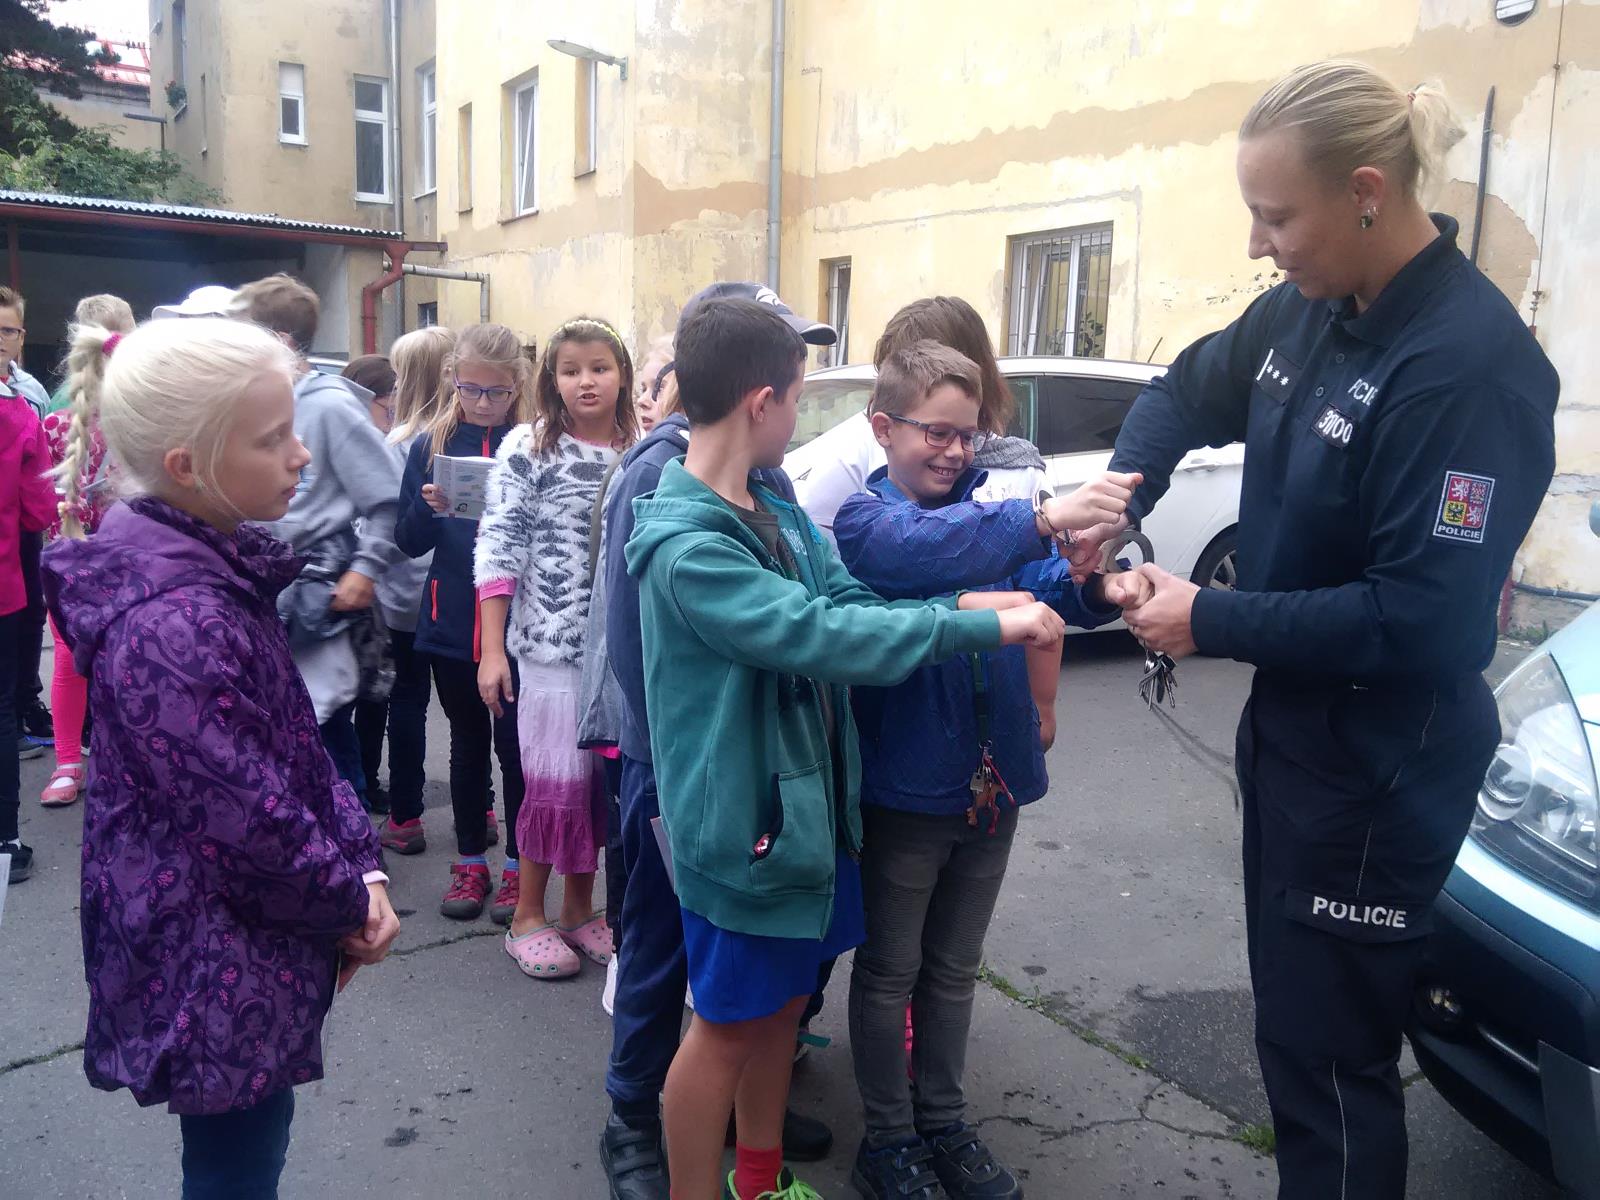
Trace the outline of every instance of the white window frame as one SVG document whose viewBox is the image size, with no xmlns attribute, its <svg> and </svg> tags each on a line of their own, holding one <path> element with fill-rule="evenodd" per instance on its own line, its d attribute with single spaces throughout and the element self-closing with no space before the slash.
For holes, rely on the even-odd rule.
<svg viewBox="0 0 1600 1200">
<path fill-rule="evenodd" d="M 353 80 L 355 84 L 367 83 L 379 86 L 382 91 L 383 109 L 379 110 L 353 108 L 355 124 L 375 124 L 381 129 L 381 161 L 384 190 L 380 193 L 355 192 L 355 199 L 359 202 L 392 203 L 392 181 L 390 109 L 390 82 L 385 78 L 356 75 Z M 359 162 L 356 162 L 357 177 L 359 181 Z"/>
<path fill-rule="evenodd" d="M 512 90 L 513 165 L 511 203 L 512 217 L 536 214 L 538 210 L 538 78 L 535 74 Z M 523 111 L 523 96 L 529 96 L 528 115 L 525 122 Z"/>
<path fill-rule="evenodd" d="M 279 85 L 279 126 L 278 139 L 281 144 L 307 145 L 305 90 L 305 68 L 303 64 L 285 61 L 278 61 Z M 284 101 L 294 100 L 297 106 L 299 134 L 290 134 L 284 129 L 283 112 Z M 299 73 L 298 83 L 286 76 L 286 68 L 291 68 Z"/>
<path fill-rule="evenodd" d="M 1082 250 L 1085 244 L 1113 244 L 1113 225 L 1105 224 L 1048 231 L 1011 238 L 1011 303 L 1007 334 L 1007 354 L 1026 356 L 1049 352 L 1038 349 L 1041 320 L 1045 307 L 1043 291 L 1044 273 L 1029 271 L 1033 264 L 1030 251 L 1044 247 L 1055 247 L 1057 251 L 1065 251 L 1064 260 L 1068 275 L 1065 287 L 1066 309 L 1062 316 L 1062 328 L 1067 339 L 1060 353 L 1076 358 L 1074 339 L 1070 336 L 1080 322 L 1078 277 Z M 1055 253 L 1050 257 L 1060 259 L 1062 255 Z"/>
<path fill-rule="evenodd" d="M 828 322 L 837 332 L 838 340 L 833 346 L 823 348 L 822 358 L 824 365 L 840 365 L 848 362 L 849 346 L 849 321 L 852 260 L 849 256 L 827 261 L 826 298 Z"/>
<path fill-rule="evenodd" d="M 582 156 L 576 164 L 575 176 L 580 177 L 594 173 L 598 168 L 598 61 L 591 59 L 578 60 L 579 81 L 582 93 L 581 101 L 586 118 L 585 143 L 582 147 Z"/>
<path fill-rule="evenodd" d="M 417 199 L 437 191 L 437 81 L 436 64 L 431 62 L 418 70 L 418 111 L 420 115 L 419 130 Z"/>
<path fill-rule="evenodd" d="M 417 305 L 417 328 L 426 328 L 439 325 L 438 312 L 438 301 L 432 302 L 422 302 Z"/>
</svg>

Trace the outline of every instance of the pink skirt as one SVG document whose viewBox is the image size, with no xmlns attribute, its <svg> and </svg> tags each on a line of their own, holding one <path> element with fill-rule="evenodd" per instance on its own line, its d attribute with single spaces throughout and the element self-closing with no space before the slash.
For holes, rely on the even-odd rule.
<svg viewBox="0 0 1600 1200">
<path fill-rule="evenodd" d="M 561 874 L 591 874 L 598 869 L 599 853 L 606 841 L 608 810 L 604 792 L 603 767 L 595 753 L 577 747 L 579 667 L 519 661 L 518 732 L 526 794 L 517 819 L 516 837 L 521 858 L 535 864 L 548 864 Z"/>
</svg>

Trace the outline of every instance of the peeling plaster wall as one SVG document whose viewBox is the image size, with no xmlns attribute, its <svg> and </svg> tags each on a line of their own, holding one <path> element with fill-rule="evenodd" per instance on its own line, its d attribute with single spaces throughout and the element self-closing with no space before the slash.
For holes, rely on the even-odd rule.
<svg viewBox="0 0 1600 1200">
<path fill-rule="evenodd" d="M 980 21 L 962 0 L 861 4 L 848 0 L 791 2 L 786 88 L 783 290 L 791 303 L 826 311 L 824 260 L 851 258 L 851 359 L 866 361 L 888 316 L 911 298 L 935 292 L 962 294 L 982 312 L 998 347 L 1006 347 L 1009 237 L 1106 222 L 1113 226 L 1108 356 L 1163 360 L 1239 313 L 1250 297 L 1276 281 L 1270 262 L 1252 263 L 1245 254 L 1248 221 L 1234 182 L 1235 128 L 1255 98 L 1282 72 L 1301 62 L 1340 56 L 1362 59 L 1402 83 L 1436 78 L 1449 92 L 1469 134 L 1453 152 L 1435 205 L 1461 219 L 1463 249 L 1470 241 L 1484 99 L 1491 84 L 1498 89 L 1480 265 L 1531 321 L 1566 382 L 1558 422 L 1558 477 L 1517 566 L 1526 582 L 1600 592 L 1600 545 L 1587 530 L 1587 505 L 1600 490 L 1600 405 L 1590 384 L 1599 366 L 1592 285 L 1600 270 L 1600 156 L 1600 5 L 1593 0 L 1547 1 L 1519 28 L 1500 27 L 1482 0 L 1329 0 L 1313 7 L 1261 0 L 1039 5 L 991 0 Z"/>
<path fill-rule="evenodd" d="M 1529 583 L 1600 592 L 1600 547 L 1582 520 L 1600 479 L 1591 282 L 1600 272 L 1600 205 L 1585 201 L 1600 183 L 1600 0 L 1544 0 L 1529 21 L 1512 29 L 1493 22 L 1487 0 L 1159 0 L 1112 5 L 1079 0 L 1044 6 L 1023 0 L 788 0 L 780 291 L 796 308 L 825 313 L 825 260 L 852 259 L 851 357 L 864 360 L 891 312 L 920 294 L 956 293 L 973 301 L 1000 347 L 1006 345 L 1010 237 L 1104 222 L 1113 227 L 1107 354 L 1163 360 L 1239 313 L 1249 298 L 1275 282 L 1271 265 L 1246 258 L 1247 217 L 1234 186 L 1235 129 L 1250 104 L 1280 73 L 1301 62 L 1341 55 L 1364 59 L 1401 83 L 1437 78 L 1450 91 L 1469 135 L 1452 153 L 1436 205 L 1460 217 L 1469 243 L 1484 96 L 1499 89 L 1480 265 L 1531 321 L 1566 382 L 1558 425 L 1559 477 L 1516 568 Z M 453 265 L 494 273 L 494 317 L 542 340 L 561 319 L 583 310 L 606 314 L 636 346 L 672 326 L 683 299 L 712 278 L 764 277 L 770 7 L 736 0 L 594 0 L 587 5 L 439 5 L 440 147 L 438 221 Z M 545 47 L 558 34 L 630 58 L 630 80 L 600 67 L 600 169 L 572 177 L 574 61 Z M 540 212 L 512 217 L 502 191 L 512 166 L 504 84 L 536 69 L 540 78 Z M 470 207 L 456 187 L 458 109 L 473 105 Z M 462 289 L 440 289 L 442 320 L 475 320 L 475 300 Z"/>
<path fill-rule="evenodd" d="M 561 321 L 581 312 L 612 320 L 632 347 L 673 325 L 681 301 L 714 278 L 757 277 L 764 271 L 769 29 L 742 0 L 642 0 L 533 8 L 511 0 L 487 0 L 474 6 L 439 5 L 437 48 L 440 90 L 439 229 L 450 245 L 449 266 L 493 273 L 493 318 L 543 342 Z M 615 67 L 599 66 L 598 167 L 592 174 L 574 176 L 576 60 L 548 48 L 546 40 L 557 35 L 630 59 L 626 83 Z M 511 211 L 508 183 L 513 165 L 509 84 L 537 71 L 539 81 L 538 212 L 519 216 Z M 457 324 L 476 319 L 476 299 L 454 290 L 440 290 L 441 320 Z M 458 187 L 460 108 L 471 104 L 470 198 Z"/>
</svg>

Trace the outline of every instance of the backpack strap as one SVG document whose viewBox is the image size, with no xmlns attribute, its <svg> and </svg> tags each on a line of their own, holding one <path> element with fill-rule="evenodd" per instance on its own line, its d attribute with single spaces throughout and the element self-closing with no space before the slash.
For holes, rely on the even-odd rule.
<svg viewBox="0 0 1600 1200">
<path fill-rule="evenodd" d="M 588 585 L 592 588 L 596 574 L 603 533 L 603 520 L 605 503 L 611 481 L 622 461 L 620 454 L 607 468 L 601 479 L 591 514 L 591 527 L 589 533 L 588 560 Z"/>
</svg>

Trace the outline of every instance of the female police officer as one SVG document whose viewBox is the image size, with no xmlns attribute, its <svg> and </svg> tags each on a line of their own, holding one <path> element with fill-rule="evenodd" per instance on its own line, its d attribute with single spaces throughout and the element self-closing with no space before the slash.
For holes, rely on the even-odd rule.
<svg viewBox="0 0 1600 1200">
<path fill-rule="evenodd" d="M 1406 1139 L 1397 1058 L 1429 912 L 1463 838 L 1498 735 L 1497 709 L 1480 673 L 1493 655 L 1497 595 L 1552 476 L 1557 375 L 1513 307 L 1456 249 L 1457 222 L 1425 211 L 1418 190 L 1458 133 L 1437 90 L 1401 91 L 1361 63 L 1328 62 L 1299 69 L 1268 90 L 1242 123 L 1237 160 L 1238 183 L 1251 216 L 1250 257 L 1271 257 L 1288 281 L 1257 298 L 1233 324 L 1193 345 L 1138 399 L 1121 431 L 1111 469 L 1145 475 L 1129 511 L 1140 517 L 1162 496 L 1177 461 L 1192 448 L 1245 440 L 1238 591 L 1204 590 L 1150 567 L 1156 593 L 1127 622 L 1145 645 L 1177 657 L 1197 650 L 1253 663 L 1258 669 L 1238 734 L 1236 766 L 1244 804 L 1244 882 L 1258 1052 L 1276 1129 L 1281 1197 L 1398 1200 L 1405 1191 Z M 1086 563 L 1109 530 L 1103 526 L 1082 541 L 1074 557 Z"/>
</svg>

